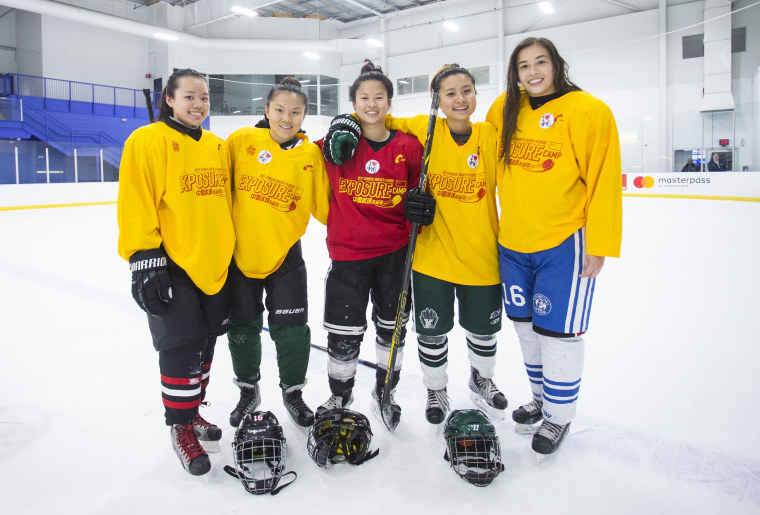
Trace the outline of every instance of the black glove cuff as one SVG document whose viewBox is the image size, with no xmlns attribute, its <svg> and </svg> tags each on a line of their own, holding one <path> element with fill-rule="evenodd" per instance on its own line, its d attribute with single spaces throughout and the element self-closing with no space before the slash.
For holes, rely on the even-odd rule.
<svg viewBox="0 0 760 515">
<path fill-rule="evenodd" d="M 166 268 L 168 259 L 164 250 L 160 248 L 134 252 L 129 260 L 131 272 L 149 271 L 162 268 Z"/>
<path fill-rule="evenodd" d="M 357 136 L 357 140 L 361 135 L 361 127 L 358 121 L 351 115 L 343 114 L 339 115 L 332 119 L 329 130 L 335 132 L 333 131 L 344 129 L 353 132 Z"/>
</svg>

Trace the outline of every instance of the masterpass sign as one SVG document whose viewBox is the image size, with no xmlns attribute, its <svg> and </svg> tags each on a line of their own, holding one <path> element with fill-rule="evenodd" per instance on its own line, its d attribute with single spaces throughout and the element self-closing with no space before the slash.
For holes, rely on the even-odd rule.
<svg viewBox="0 0 760 515">
<path fill-rule="evenodd" d="M 703 197 L 735 197 L 760 198 L 760 172 L 683 172 L 680 173 L 623 174 L 622 187 L 624 193 L 631 195 Z"/>
</svg>

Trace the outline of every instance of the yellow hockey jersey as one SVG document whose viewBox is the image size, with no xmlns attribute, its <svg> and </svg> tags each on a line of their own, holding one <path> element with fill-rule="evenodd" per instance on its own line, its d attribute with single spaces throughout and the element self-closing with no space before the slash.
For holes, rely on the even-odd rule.
<svg viewBox="0 0 760 515">
<path fill-rule="evenodd" d="M 614 118 L 607 105 L 586 92 L 574 91 L 552 100 L 535 110 L 531 108 L 527 95 L 523 96 L 517 122 L 517 128 L 510 145 L 507 162 L 500 183 L 500 222 L 499 243 L 509 249 L 527 254 L 555 247 L 580 228 L 586 226 L 587 254 L 599 256 L 619 257 L 622 237 L 622 183 L 619 138 Z M 487 118 L 501 132 L 503 125 L 503 109 L 506 92 L 491 105 Z"/>
<path fill-rule="evenodd" d="M 285 151 L 271 137 L 268 129 L 245 127 L 230 135 L 227 141 L 230 154 L 233 179 L 233 222 L 237 239 L 234 254 L 235 263 L 248 278 L 265 278 L 277 270 L 283 262 L 289 250 L 305 233 L 311 214 L 321 223 L 326 224 L 329 207 L 330 189 L 320 148 L 302 134 L 297 135 L 303 142 L 298 146 Z"/>
<path fill-rule="evenodd" d="M 159 122 L 139 128 L 132 133 L 125 143 L 120 168 L 117 213 L 119 231 L 118 252 L 126 261 L 137 251 L 157 248 L 162 245 L 170 258 L 187 273 L 196 286 L 208 295 L 217 294 L 225 283 L 235 241 L 231 215 L 232 202 L 228 153 L 224 141 L 205 129 L 198 141 Z"/>
<path fill-rule="evenodd" d="M 457 284 L 481 286 L 499 284 L 499 275 L 497 237 L 498 233 L 498 217 L 496 200 L 497 136 L 493 125 L 485 123 L 472 124 L 472 134 L 466 144 L 459 146 L 453 139 L 445 118 L 437 118 L 427 175 L 428 189 L 436 200 L 436 214 L 432 225 L 423 227 L 418 239 L 413 264 L 413 270 L 432 277 Z M 391 128 L 412 134 L 424 145 L 429 118 L 426 114 L 409 118 L 394 118 L 388 115 L 386 124 Z"/>
</svg>

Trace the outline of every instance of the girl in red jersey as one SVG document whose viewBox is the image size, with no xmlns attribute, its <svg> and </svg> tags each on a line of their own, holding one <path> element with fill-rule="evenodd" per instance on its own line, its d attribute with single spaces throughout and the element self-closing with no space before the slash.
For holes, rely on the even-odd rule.
<svg viewBox="0 0 760 515">
<path fill-rule="evenodd" d="M 368 301 L 372 301 L 372 320 L 375 325 L 377 362 L 376 385 L 372 393 L 372 409 L 377 414 L 385 378 L 402 279 L 410 228 L 404 214 L 404 199 L 408 190 L 418 184 L 423 149 L 414 137 L 385 128 L 385 116 L 391 105 L 394 85 L 372 62 L 367 61 L 349 90 L 349 95 L 360 123 L 362 135 L 352 160 L 340 166 L 331 163 L 327 148 L 341 137 L 324 141 L 323 146 L 328 162 L 326 166 L 332 189 L 332 196 L 327 224 L 327 246 L 332 263 L 327 275 L 325 294 L 324 326 L 328 333 L 328 372 L 331 397 L 317 409 L 317 416 L 328 409 L 348 407 L 352 402 L 355 373 L 362 340 L 367 327 L 366 312 Z M 395 388 L 398 383 L 403 354 L 404 332 L 400 335 L 398 354 L 390 385 Z M 345 127 L 358 129 L 355 118 L 346 115 L 337 121 Z M 401 409 L 395 401 L 391 392 L 394 427 L 400 419 Z M 352 131 L 343 131 L 343 135 L 350 137 Z"/>
<path fill-rule="evenodd" d="M 228 339 L 236 385 L 240 388 L 240 400 L 230 416 L 230 424 L 237 428 L 245 414 L 256 410 L 260 402 L 261 334 L 265 307 L 268 312 L 269 335 L 275 343 L 283 403 L 298 427 L 310 427 L 315 417 L 302 395 L 309 360 L 311 337 L 308 321 L 307 278 L 300 240 L 312 215 L 322 223 L 326 223 L 330 192 L 320 148 L 300 132 L 309 100 L 294 77 L 287 77 L 271 89 L 267 97 L 265 127 L 246 127 L 234 132 L 228 139 L 234 182 L 233 220 L 237 237 L 230 277 L 232 301 Z"/>
<path fill-rule="evenodd" d="M 197 411 L 205 395 L 217 336 L 226 332 L 228 308 L 228 271 L 235 241 L 231 215 L 232 200 L 228 154 L 224 141 L 200 127 L 209 112 L 209 92 L 204 76 L 194 70 L 184 69 L 171 74 L 163 93 L 158 122 L 137 129 L 126 141 L 121 161 L 117 210 L 119 228 L 118 253 L 131 264 L 132 275 L 132 295 L 147 315 L 154 346 L 158 353 L 166 424 L 170 426 L 172 445 L 184 468 L 193 475 L 202 475 L 210 471 L 210 461 L 199 441 L 210 450 L 217 449 L 222 433 L 218 427 L 205 421 Z"/>
</svg>

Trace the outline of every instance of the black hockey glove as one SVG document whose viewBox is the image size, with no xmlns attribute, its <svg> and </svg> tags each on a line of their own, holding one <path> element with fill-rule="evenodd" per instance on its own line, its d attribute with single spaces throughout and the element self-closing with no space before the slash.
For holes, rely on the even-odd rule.
<svg viewBox="0 0 760 515">
<path fill-rule="evenodd" d="M 353 155 L 358 145 L 361 134 L 361 128 L 359 123 L 353 115 L 343 114 L 335 117 L 332 121 L 323 142 L 323 153 L 326 160 L 333 165 L 339 166 L 348 161 Z"/>
<path fill-rule="evenodd" d="M 149 315 L 161 316 L 167 313 L 168 303 L 172 301 L 172 282 L 167 269 L 167 256 L 163 249 L 159 248 L 135 252 L 130 258 L 130 268 L 132 272 L 132 296 L 139 306 Z"/>
<path fill-rule="evenodd" d="M 436 208 L 436 202 L 432 195 L 426 191 L 421 191 L 419 187 L 415 187 L 407 192 L 406 198 L 404 204 L 404 212 L 406 219 L 412 223 L 416 223 L 422 226 L 426 226 L 432 224 L 434 219 Z"/>
</svg>

